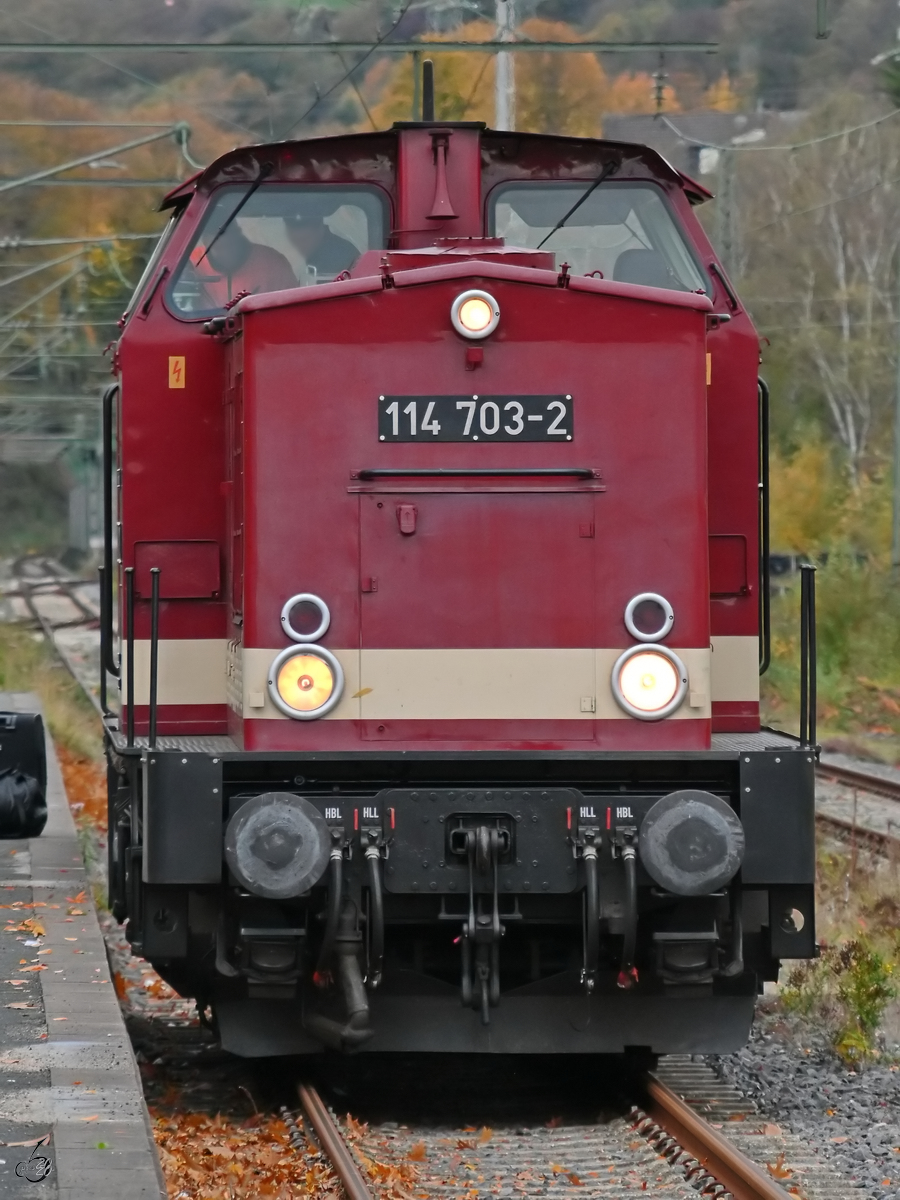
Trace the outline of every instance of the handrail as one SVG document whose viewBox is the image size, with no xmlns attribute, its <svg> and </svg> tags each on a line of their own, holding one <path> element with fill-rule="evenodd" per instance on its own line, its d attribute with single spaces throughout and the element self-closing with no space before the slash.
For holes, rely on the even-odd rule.
<svg viewBox="0 0 900 1200">
<path fill-rule="evenodd" d="M 801 564 L 801 620 L 800 649 L 801 667 L 800 690 L 800 740 L 802 745 L 815 748 L 817 729 L 817 668 L 815 580 L 816 568 L 812 563 Z"/>
<path fill-rule="evenodd" d="M 113 615 L 113 524 L 112 519 L 113 501 L 112 497 L 113 449 L 113 402 L 119 390 L 119 383 L 113 383 L 104 390 L 102 398 L 102 420 L 103 514 L 104 527 L 103 568 L 101 588 L 101 667 L 115 677 L 119 677 L 120 670 L 112 655 Z"/>
<path fill-rule="evenodd" d="M 593 469 L 584 467 L 554 467 L 552 468 L 364 468 L 352 473 L 352 477 L 364 480 L 392 477 L 509 477 L 549 476 L 562 477 L 594 478 L 596 474 Z"/>
<path fill-rule="evenodd" d="M 758 378 L 759 429 L 759 630 L 760 650 L 759 675 L 765 674 L 771 662 L 771 618 L 770 563 L 769 412 L 769 390 L 765 380 Z"/>
<path fill-rule="evenodd" d="M 128 567 L 124 569 L 126 600 L 125 604 L 127 629 L 126 640 L 126 665 L 127 745 L 129 749 L 134 748 L 135 738 L 134 685 L 134 567 Z"/>
<path fill-rule="evenodd" d="M 156 748 L 157 732 L 158 655 L 159 643 L 159 625 L 160 577 L 161 571 L 159 567 L 153 567 L 150 572 L 151 576 L 151 632 L 150 655 L 150 680 L 148 748 L 152 750 Z"/>
</svg>

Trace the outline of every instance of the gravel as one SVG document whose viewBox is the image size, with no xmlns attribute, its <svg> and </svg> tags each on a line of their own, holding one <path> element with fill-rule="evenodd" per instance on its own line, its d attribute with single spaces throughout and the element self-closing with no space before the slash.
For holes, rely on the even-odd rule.
<svg viewBox="0 0 900 1200">
<path fill-rule="evenodd" d="M 845 1174 L 854 1195 L 878 1200 L 900 1200 L 900 1066 L 885 1056 L 884 1062 L 849 1069 L 836 1058 L 823 1033 L 807 1023 L 762 1010 L 758 1015 L 749 1045 L 734 1055 L 711 1058 L 715 1071 L 751 1098 L 765 1117 L 802 1138 L 810 1148 Z"/>
</svg>

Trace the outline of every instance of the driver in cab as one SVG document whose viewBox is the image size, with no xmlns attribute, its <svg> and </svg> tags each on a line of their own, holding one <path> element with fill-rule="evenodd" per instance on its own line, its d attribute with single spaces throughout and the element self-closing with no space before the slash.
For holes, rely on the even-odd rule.
<svg viewBox="0 0 900 1200">
<path fill-rule="evenodd" d="M 211 307 L 224 308 L 229 301 L 242 294 L 258 294 L 297 287 L 297 279 L 287 258 L 271 247 L 250 241 L 242 231 L 235 220 L 210 245 L 205 255 L 205 261 L 217 274 L 210 277 L 203 272 L 204 259 L 195 264 L 203 274 L 203 285 Z"/>
</svg>

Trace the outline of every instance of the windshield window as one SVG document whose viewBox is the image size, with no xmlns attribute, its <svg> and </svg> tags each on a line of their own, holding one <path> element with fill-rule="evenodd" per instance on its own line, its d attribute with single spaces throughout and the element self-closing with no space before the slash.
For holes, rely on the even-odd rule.
<svg viewBox="0 0 900 1200">
<path fill-rule="evenodd" d="M 123 316 L 126 320 L 135 310 L 142 297 L 145 290 L 165 248 L 171 237 L 181 213 L 177 213 L 172 216 L 159 238 L 149 258 Z"/>
<path fill-rule="evenodd" d="M 550 232 L 583 195 L 591 183 L 536 182 L 501 186 L 492 193 L 490 210 L 491 234 L 505 238 L 507 245 L 535 248 L 547 237 L 544 249 L 556 253 L 557 266 L 568 261 L 574 274 L 595 274 L 606 279 L 685 291 L 707 290 L 708 284 L 658 189 L 651 185 L 609 182 L 600 185 L 556 232 Z"/>
<path fill-rule="evenodd" d="M 387 205 L 381 193 L 373 187 L 355 186 L 263 184 L 245 201 L 247 187 L 224 188 L 217 193 L 191 248 L 176 273 L 168 294 L 175 309 L 182 314 L 203 315 L 221 311 L 229 301 L 242 294 L 256 294 L 331 281 L 352 265 L 363 251 L 384 248 L 387 228 Z"/>
</svg>

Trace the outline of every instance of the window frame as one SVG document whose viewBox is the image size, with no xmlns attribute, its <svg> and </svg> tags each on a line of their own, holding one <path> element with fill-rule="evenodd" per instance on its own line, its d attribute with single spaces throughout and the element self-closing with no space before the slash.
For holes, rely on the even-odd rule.
<svg viewBox="0 0 900 1200">
<path fill-rule="evenodd" d="M 229 181 L 218 186 L 209 192 L 195 225 L 175 265 L 164 289 L 163 302 L 168 313 L 175 319 L 184 323 L 204 322 L 222 314 L 224 308 L 209 309 L 188 313 L 179 308 L 172 293 L 206 225 L 209 215 L 223 194 L 247 189 L 253 183 L 237 183 Z M 345 191 L 365 192 L 375 195 L 381 206 L 384 219 L 383 240 L 386 248 L 393 228 L 393 207 L 390 193 L 380 184 L 367 181 L 343 181 L 336 183 L 310 182 L 290 180 L 269 180 L 261 185 L 258 191 L 280 188 L 296 191 L 300 190 Z"/>
<path fill-rule="evenodd" d="M 714 290 L 713 282 L 697 248 L 671 202 L 667 190 L 654 180 L 646 179 L 614 179 L 610 178 L 600 186 L 604 189 L 628 187 L 632 189 L 638 188 L 654 192 L 660 200 L 682 242 L 683 246 L 703 285 L 703 293 L 712 298 Z M 515 188 L 560 188 L 583 184 L 586 191 L 596 180 L 596 176 L 587 179 L 565 178 L 507 179 L 494 184 L 485 197 L 485 228 L 487 236 L 496 236 L 496 208 L 502 197 L 502 192 Z M 691 294 L 691 289 L 684 287 L 685 294 Z M 552 245 L 545 248 L 552 251 Z"/>
</svg>

